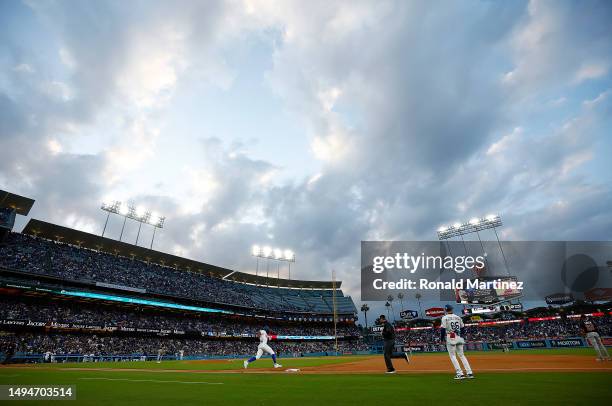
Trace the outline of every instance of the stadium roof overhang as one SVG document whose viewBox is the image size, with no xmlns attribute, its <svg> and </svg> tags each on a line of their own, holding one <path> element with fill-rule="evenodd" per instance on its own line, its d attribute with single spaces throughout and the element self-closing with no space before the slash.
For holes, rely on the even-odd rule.
<svg viewBox="0 0 612 406">
<path fill-rule="evenodd" d="M 256 285 L 287 288 L 310 289 L 308 288 L 317 289 L 332 289 L 334 285 L 331 281 L 312 281 L 296 280 L 280 279 L 261 276 L 257 276 L 252 274 L 240 272 L 234 272 L 223 279 Z M 335 288 L 339 289 L 341 285 L 341 281 L 336 281 L 335 284 Z"/>
<path fill-rule="evenodd" d="M 16 213 L 24 216 L 28 215 L 35 201 L 34 199 L 29 198 L 15 194 L 2 190 L 0 190 L 0 207 L 10 207 L 15 209 Z"/>
<path fill-rule="evenodd" d="M 182 270 L 197 272 L 237 282 L 273 287 L 308 289 L 332 289 L 334 285 L 331 281 L 306 281 L 269 278 L 236 271 L 165 253 L 81 231 L 58 225 L 35 219 L 31 219 L 23 230 L 23 234 L 35 236 L 111 254 L 176 268 Z M 340 288 L 342 282 L 337 281 L 335 285 L 336 290 Z"/>
</svg>

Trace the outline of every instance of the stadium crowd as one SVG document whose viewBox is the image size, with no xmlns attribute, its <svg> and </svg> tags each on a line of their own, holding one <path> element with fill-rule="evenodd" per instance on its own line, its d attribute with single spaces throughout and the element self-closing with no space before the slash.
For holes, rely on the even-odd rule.
<svg viewBox="0 0 612 406">
<path fill-rule="evenodd" d="M 4 335 L 0 336 L 0 348 L 12 347 L 16 353 L 29 354 L 43 354 L 48 352 L 57 355 L 129 355 L 156 355 L 160 349 L 166 354 L 176 354 L 182 350 L 186 356 L 221 355 L 252 355 L 257 349 L 258 342 L 253 340 L 242 340 L 180 339 L 156 337 L 133 337 L 106 335 L 60 334 L 23 333 Z M 331 352 L 335 350 L 335 343 L 332 339 L 327 341 L 307 342 L 275 341 L 270 342 L 274 349 L 280 356 L 299 356 L 304 353 L 323 352 Z M 369 350 L 369 346 L 359 339 L 349 341 L 338 341 L 338 351 L 345 352 Z"/>
<path fill-rule="evenodd" d="M 156 310 L 134 307 L 120 307 L 81 302 L 37 300 L 30 300 L 0 296 L 0 319 L 21 320 L 49 323 L 68 323 L 94 325 L 105 327 L 125 327 L 221 333 L 232 335 L 254 334 L 257 329 L 262 327 L 260 320 L 257 325 L 253 319 L 239 318 L 231 318 L 227 316 L 210 316 L 191 313 L 163 312 Z M 333 323 L 316 323 L 278 322 L 271 320 L 264 322 L 269 325 L 277 335 L 333 335 Z M 360 333 L 354 324 L 340 323 L 337 327 L 337 335 L 342 336 L 353 336 L 358 337 Z"/>
<path fill-rule="evenodd" d="M 466 334 L 466 341 L 471 342 L 479 341 L 496 342 L 509 340 L 532 339 L 576 337 L 581 335 L 578 318 L 561 319 L 540 321 L 512 323 L 492 326 L 466 326 L 465 330 Z M 417 330 L 399 331 L 398 338 L 415 343 L 440 343 L 439 330 L 430 328 Z M 596 317 L 594 321 L 598 327 L 599 331 L 602 336 L 612 335 L 612 319 L 610 316 Z"/>
<path fill-rule="evenodd" d="M 67 280 L 87 282 L 100 282 L 140 289 L 144 289 L 148 292 L 192 299 L 208 302 L 243 306 L 268 310 L 277 310 L 281 308 L 285 311 L 314 312 L 327 305 L 322 297 L 313 297 L 308 300 L 290 300 L 279 294 L 274 294 L 275 289 L 267 288 L 260 288 L 258 293 L 264 289 L 269 296 L 266 301 L 253 295 L 253 287 L 213 277 L 199 273 L 178 270 L 174 268 L 91 250 L 18 233 L 10 233 L 6 244 L 0 245 L 0 266 L 13 270 L 51 276 Z"/>
</svg>

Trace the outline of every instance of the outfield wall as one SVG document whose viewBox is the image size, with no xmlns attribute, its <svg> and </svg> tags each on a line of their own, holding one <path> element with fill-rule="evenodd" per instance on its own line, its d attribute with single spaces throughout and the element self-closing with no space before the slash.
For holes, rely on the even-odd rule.
<svg viewBox="0 0 612 406">
<path fill-rule="evenodd" d="M 570 337 L 566 338 L 551 339 L 549 338 L 543 339 L 536 339 L 514 340 L 506 342 L 469 342 L 465 344 L 465 350 L 470 351 L 485 351 L 502 350 L 506 348 L 513 350 L 545 349 L 568 348 L 582 348 L 590 346 L 583 337 Z M 446 344 L 427 344 L 416 343 L 411 345 L 401 344 L 397 344 L 395 350 L 398 352 L 410 352 L 414 353 L 423 352 L 447 352 Z M 602 341 L 606 347 L 612 347 L 612 337 L 602 337 Z M 373 346 L 373 352 L 378 353 L 382 353 L 382 342 Z"/>
</svg>

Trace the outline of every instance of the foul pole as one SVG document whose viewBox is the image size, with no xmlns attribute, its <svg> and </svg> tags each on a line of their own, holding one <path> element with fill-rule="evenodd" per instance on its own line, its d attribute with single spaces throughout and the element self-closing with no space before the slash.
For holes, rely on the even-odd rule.
<svg viewBox="0 0 612 406">
<path fill-rule="evenodd" d="M 332 285 L 333 293 L 332 291 L 333 311 L 334 328 L 335 348 L 336 352 L 338 352 L 337 326 L 337 313 L 336 292 L 336 287 L 335 270 L 332 269 Z"/>
</svg>

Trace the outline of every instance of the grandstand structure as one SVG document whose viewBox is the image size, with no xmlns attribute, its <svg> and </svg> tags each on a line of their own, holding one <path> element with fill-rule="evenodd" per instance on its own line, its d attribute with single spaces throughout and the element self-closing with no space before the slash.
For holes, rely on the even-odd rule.
<svg viewBox="0 0 612 406">
<path fill-rule="evenodd" d="M 44 362 L 50 355 L 56 362 L 95 360 L 154 359 L 163 352 L 166 358 L 173 359 L 184 353 L 193 358 L 244 356 L 253 352 L 257 342 L 256 331 L 266 326 L 270 328 L 275 350 L 284 357 L 349 353 L 366 353 L 381 351 L 380 337 L 368 333 L 365 338 L 357 324 L 357 312 L 352 298 L 343 294 L 340 281 L 310 281 L 270 278 L 229 269 L 161 252 L 35 219 L 30 220 L 22 232 L 11 231 L 16 215 L 27 215 L 35 200 L 0 191 L 0 211 L 5 231 L 0 242 L 0 361 L 7 354 L 15 354 L 13 362 Z M 592 304 L 578 303 L 565 308 L 539 308 L 527 310 L 504 306 L 490 313 L 464 315 L 469 349 L 484 351 L 509 346 L 516 349 L 588 345 L 580 336 L 578 318 L 581 313 L 595 319 L 606 343 L 612 343 L 612 302 L 594 304 L 610 298 L 599 292 Z M 398 351 L 445 351 L 437 335 L 438 320 L 434 317 L 396 324 Z"/>
<path fill-rule="evenodd" d="M 242 293 L 250 298 L 251 303 L 246 307 L 250 310 L 270 310 L 279 309 L 283 314 L 288 309 L 304 317 L 330 318 L 334 313 L 332 299 L 334 286 L 332 282 L 291 280 L 254 275 L 208 264 L 126 243 L 34 219 L 32 218 L 23 230 L 21 238 L 29 238 L 31 243 L 40 245 L 53 244 L 55 248 L 64 245 L 78 252 L 78 256 L 90 258 L 113 257 L 138 263 L 141 268 L 160 273 L 160 278 L 165 274 L 182 272 L 191 274 L 191 278 L 195 277 L 195 283 L 199 278 L 203 284 L 214 280 L 226 290 Z M 356 308 L 351 298 L 343 295 L 339 287 L 342 282 L 336 282 L 337 312 L 343 321 L 353 320 L 356 315 Z M 118 283 L 111 283 L 114 287 L 108 286 L 104 287 L 122 291 L 137 289 L 141 294 L 152 293 L 158 295 L 163 293 L 138 286 L 124 286 Z M 97 289 L 104 284 L 110 285 L 108 280 L 95 280 L 87 278 Z M 242 307 L 242 302 L 219 302 L 215 304 L 230 305 L 237 308 Z M 4 263 L 6 270 L 11 271 L 15 264 Z M 48 271 L 46 275 L 53 276 L 53 271 Z M 53 264 L 49 264 L 49 269 L 53 268 Z M 215 303 L 214 299 L 206 301 Z"/>
<path fill-rule="evenodd" d="M 230 348 L 242 348 L 255 338 L 255 332 L 265 325 L 271 326 L 286 343 L 285 350 L 300 351 L 313 347 L 299 343 L 331 343 L 338 339 L 347 344 L 360 336 L 355 324 L 357 312 L 351 296 L 345 296 L 340 288 L 342 282 L 293 280 L 261 276 L 217 266 L 88 233 L 37 219 L 30 219 L 21 233 L 12 230 L 16 214 L 27 215 L 35 200 L 0 191 L 1 207 L 8 214 L 3 241 L 0 241 L 0 301 L 6 310 L 0 317 L 0 336 L 5 333 L 20 337 L 29 334 L 43 341 L 57 339 L 64 343 L 74 341 L 79 334 L 103 335 L 103 342 L 118 337 L 125 341 L 154 342 L 156 346 L 209 350 L 224 353 Z M 334 320 L 340 325 L 338 336 L 333 335 Z M 178 346 L 175 340 L 179 339 L 189 341 Z M 219 347 L 219 339 L 228 345 Z"/>
</svg>

